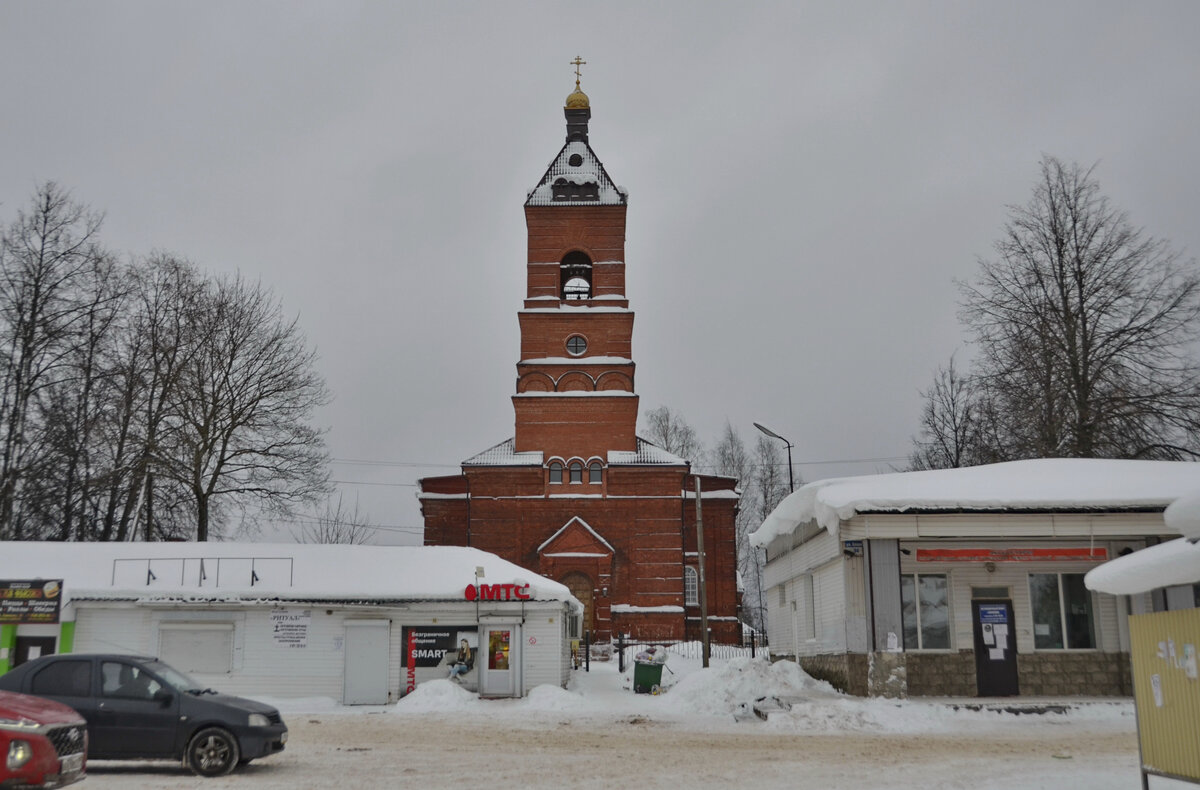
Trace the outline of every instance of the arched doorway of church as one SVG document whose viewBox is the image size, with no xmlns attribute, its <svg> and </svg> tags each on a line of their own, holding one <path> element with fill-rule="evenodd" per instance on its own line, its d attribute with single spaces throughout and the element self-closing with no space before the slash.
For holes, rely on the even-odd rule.
<svg viewBox="0 0 1200 790">
<path fill-rule="evenodd" d="M 582 627 L 584 631 L 594 631 L 594 607 L 593 594 L 594 588 L 592 580 L 584 573 L 576 571 L 565 574 L 559 581 L 569 589 L 573 596 L 583 604 L 584 608 Z"/>
</svg>

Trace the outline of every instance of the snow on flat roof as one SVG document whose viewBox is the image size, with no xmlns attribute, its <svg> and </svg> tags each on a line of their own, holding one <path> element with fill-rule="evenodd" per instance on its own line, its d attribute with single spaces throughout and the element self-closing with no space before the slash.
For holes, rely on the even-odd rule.
<svg viewBox="0 0 1200 790">
<path fill-rule="evenodd" d="M 465 587 L 476 582 L 476 567 L 485 569 L 480 584 L 530 584 L 534 600 L 574 600 L 567 587 L 489 553 L 467 547 L 226 543 L 222 542 L 100 543 L 6 542 L 0 555 L 0 579 L 62 579 L 65 598 L 84 597 L 151 599 L 187 598 L 233 600 L 464 600 Z M 259 577 L 252 585 L 252 571 Z"/>
<path fill-rule="evenodd" d="M 1088 459 L 1036 459 L 962 468 L 827 479 L 806 484 L 783 500 L 750 538 L 754 545 L 765 546 L 777 536 L 788 534 L 812 519 L 835 535 L 840 522 L 864 512 L 902 512 L 916 510 L 969 511 L 978 510 L 1066 510 L 1083 511 L 1165 507 L 1182 495 L 1200 490 L 1200 463 Z"/>
<path fill-rule="evenodd" d="M 1187 539 L 1182 538 L 1143 549 L 1110 561 L 1088 572 L 1084 580 L 1088 589 L 1116 595 L 1137 595 L 1154 589 L 1178 585 L 1188 585 L 1200 582 L 1200 544 L 1191 543 Z"/>
</svg>

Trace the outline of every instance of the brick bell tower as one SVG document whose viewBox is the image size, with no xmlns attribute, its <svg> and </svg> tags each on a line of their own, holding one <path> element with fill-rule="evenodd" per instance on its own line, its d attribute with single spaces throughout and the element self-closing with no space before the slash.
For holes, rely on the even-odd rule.
<svg viewBox="0 0 1200 790">
<path fill-rule="evenodd" d="M 566 142 L 524 204 L 528 239 L 526 299 L 520 312 L 521 358 L 517 366 L 514 451 L 542 451 L 547 457 L 601 459 L 610 451 L 636 451 L 636 424 L 639 400 L 634 391 L 634 364 L 631 358 L 634 315 L 625 294 L 625 240 L 627 195 L 615 185 L 589 144 L 590 101 L 580 88 L 577 62 L 575 90 L 565 100 Z"/>
<path fill-rule="evenodd" d="M 635 435 L 640 401 L 635 393 L 632 336 L 634 318 L 625 291 L 625 242 L 627 194 L 615 184 L 589 144 L 590 101 L 579 85 L 581 59 L 575 58 L 576 86 L 565 102 L 566 141 L 523 204 L 528 234 L 526 295 L 518 313 L 520 352 L 513 403 L 515 420 L 514 436 L 462 462 L 462 475 L 422 478 L 418 495 L 425 522 L 425 545 L 463 545 L 486 550 L 567 586 L 584 605 L 582 628 L 602 640 L 619 631 L 643 639 L 699 638 L 698 551 L 695 523 L 695 480 L 689 462 Z M 701 475 L 710 630 L 715 641 L 734 642 L 739 638 L 734 521 L 739 497 L 732 478 Z"/>
</svg>

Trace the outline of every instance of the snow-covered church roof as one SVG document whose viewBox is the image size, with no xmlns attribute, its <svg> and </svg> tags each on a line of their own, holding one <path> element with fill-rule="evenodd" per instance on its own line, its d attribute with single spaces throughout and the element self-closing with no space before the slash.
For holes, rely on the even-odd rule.
<svg viewBox="0 0 1200 790">
<path fill-rule="evenodd" d="M 677 456 L 641 437 L 636 437 L 636 451 L 608 451 L 606 462 L 610 465 L 633 466 L 653 465 L 674 466 L 687 466 L 689 461 Z M 515 452 L 514 448 L 515 438 L 510 438 L 462 462 L 462 466 L 541 466 L 544 460 L 542 451 Z"/>
<path fill-rule="evenodd" d="M 566 143 L 551 163 L 536 187 L 529 192 L 525 206 L 570 205 L 621 205 L 627 203 L 627 192 L 622 188 L 617 187 L 588 143 L 581 140 L 573 140 Z M 572 185 L 581 187 L 588 184 L 595 184 L 594 197 L 571 199 L 565 199 L 560 195 L 556 200 L 554 187 L 556 183 Z"/>
<path fill-rule="evenodd" d="M 80 599 L 222 601 L 258 602 L 271 601 L 462 601 L 467 586 L 474 583 L 531 585 L 531 599 L 575 601 L 567 587 L 478 548 L 454 547 L 200 542 L 112 543 L 7 542 L 0 544 L 0 578 L 12 580 L 63 580 L 64 600 Z M 484 569 L 477 580 L 476 568 Z"/>
<path fill-rule="evenodd" d="M 1163 509 L 1183 495 L 1200 490 L 1200 463 L 1089 459 L 1035 459 L 971 467 L 828 479 L 807 484 L 784 499 L 750 538 L 755 545 L 764 546 L 778 536 L 789 534 L 802 524 L 815 520 L 818 525 L 836 533 L 839 523 L 861 513 L 921 511 L 986 511 L 1009 510 L 1079 511 Z"/>
</svg>

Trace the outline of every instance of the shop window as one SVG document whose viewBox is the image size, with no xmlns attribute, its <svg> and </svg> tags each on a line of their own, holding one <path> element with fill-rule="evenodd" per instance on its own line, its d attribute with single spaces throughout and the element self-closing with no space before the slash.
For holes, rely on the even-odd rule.
<svg viewBox="0 0 1200 790">
<path fill-rule="evenodd" d="M 583 465 L 579 462 L 572 462 L 569 467 L 569 482 L 573 484 L 582 483 L 583 479 Z"/>
<path fill-rule="evenodd" d="M 597 462 L 592 462 L 589 466 L 589 484 L 600 484 L 602 481 L 603 468 L 601 463 Z"/>
<path fill-rule="evenodd" d="M 688 566 L 684 568 L 684 599 L 685 605 L 698 605 L 699 600 L 698 593 L 698 573 L 696 568 Z"/>
<path fill-rule="evenodd" d="M 1095 649 L 1094 617 L 1090 592 L 1084 586 L 1084 574 L 1045 573 L 1029 575 L 1030 598 L 1034 625 L 1034 647 L 1040 650 L 1069 649 Z"/>
<path fill-rule="evenodd" d="M 552 484 L 561 484 L 563 481 L 563 464 L 556 462 L 552 462 L 549 466 L 549 482 Z"/>
<path fill-rule="evenodd" d="M 904 645 L 906 650 L 950 649 L 948 594 L 947 577 L 943 574 L 901 574 L 901 587 L 902 623 L 904 635 Z"/>
</svg>

